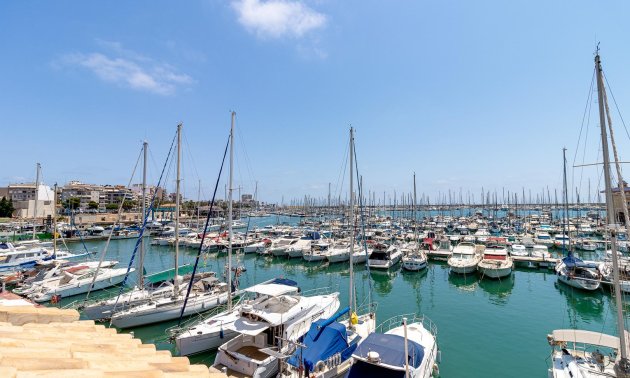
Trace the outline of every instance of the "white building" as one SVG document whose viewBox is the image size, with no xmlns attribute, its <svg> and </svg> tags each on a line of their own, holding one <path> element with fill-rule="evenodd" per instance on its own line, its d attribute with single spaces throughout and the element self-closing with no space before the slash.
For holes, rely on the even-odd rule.
<svg viewBox="0 0 630 378">
<path fill-rule="evenodd" d="M 51 187 L 40 183 L 36 196 L 36 183 L 26 183 L 24 184 L 10 184 L 7 189 L 9 198 L 11 198 L 15 209 L 14 216 L 21 218 L 43 218 L 54 215 L 54 192 Z M 35 207 L 37 207 L 37 214 L 35 214 Z M 37 206 L 34 205 L 37 197 Z"/>
</svg>

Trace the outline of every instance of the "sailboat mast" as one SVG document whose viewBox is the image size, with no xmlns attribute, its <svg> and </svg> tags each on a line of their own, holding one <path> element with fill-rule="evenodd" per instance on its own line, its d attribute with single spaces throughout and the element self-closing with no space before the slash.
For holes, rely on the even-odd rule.
<svg viewBox="0 0 630 378">
<path fill-rule="evenodd" d="M 54 190 L 53 199 L 54 197 L 53 206 L 53 255 L 56 259 L 56 254 L 57 248 L 56 244 L 57 240 L 57 231 L 56 233 L 57 227 L 57 207 L 56 209 L 57 203 L 57 184 L 56 182 L 54 186 Z"/>
<path fill-rule="evenodd" d="M 35 195 L 33 221 L 32 239 L 35 240 L 36 236 L 37 215 L 38 205 L 38 198 L 40 182 L 40 173 L 41 167 L 40 163 L 36 163 L 36 174 L 35 191 Z"/>
<path fill-rule="evenodd" d="M 349 285 L 349 301 L 350 313 L 352 316 L 354 309 L 354 294 L 353 271 L 353 250 L 355 237 L 354 218 L 354 203 L 353 180 L 353 158 L 354 152 L 353 133 L 353 129 L 351 126 L 350 131 L 350 142 L 349 151 L 350 155 L 349 159 L 350 165 L 350 179 L 349 183 L 350 199 L 350 221 L 351 235 L 349 251 L 350 254 L 349 263 L 350 264 L 349 271 L 350 280 Z"/>
<path fill-rule="evenodd" d="M 142 216 L 141 221 L 143 226 L 146 227 L 146 192 L 147 170 L 147 164 L 148 142 L 144 141 L 143 144 L 143 171 L 142 194 Z M 143 271 L 145 251 L 144 237 L 142 237 L 140 243 L 140 252 L 138 262 L 138 288 L 144 288 L 144 276 Z"/>
<path fill-rule="evenodd" d="M 563 232 L 568 238 L 569 234 L 569 220 L 568 197 L 567 175 L 566 168 L 566 148 L 563 148 L 563 183 L 564 199 L 563 197 L 564 203 L 564 214 L 565 220 L 564 218 L 563 222 L 567 222 L 563 225 Z M 571 243 L 569 237 L 569 243 L 567 247 L 567 252 L 571 251 Z M 563 249 L 565 246 L 565 238 L 563 238 Z"/>
<path fill-rule="evenodd" d="M 602 143 L 603 161 L 603 166 L 605 178 L 605 185 L 607 221 L 611 237 L 611 243 L 613 270 L 613 283 L 617 313 L 617 321 L 618 333 L 620 340 L 620 347 L 621 361 L 627 362 L 627 356 L 623 312 L 623 306 L 619 282 L 619 275 L 617 249 L 617 239 L 615 227 L 615 218 L 612 194 L 612 190 L 610 172 L 610 163 L 606 125 L 604 97 L 605 93 L 601 63 L 599 54 L 597 53 L 595 59 L 595 66 L 597 77 L 598 100 Z"/>
<path fill-rule="evenodd" d="M 180 191 L 181 149 L 181 134 L 182 124 L 180 123 L 177 127 L 177 160 L 176 193 L 175 235 L 175 243 L 174 272 L 174 295 L 179 295 L 178 267 L 179 243 L 180 202 Z"/>
<path fill-rule="evenodd" d="M 232 279 L 231 274 L 232 266 L 231 262 L 232 254 L 232 226 L 233 228 L 232 208 L 233 164 L 234 126 L 236 113 L 233 111 L 231 114 L 230 145 L 230 167 L 229 171 L 228 194 L 228 257 L 227 266 L 228 302 L 228 310 L 232 310 Z"/>
</svg>

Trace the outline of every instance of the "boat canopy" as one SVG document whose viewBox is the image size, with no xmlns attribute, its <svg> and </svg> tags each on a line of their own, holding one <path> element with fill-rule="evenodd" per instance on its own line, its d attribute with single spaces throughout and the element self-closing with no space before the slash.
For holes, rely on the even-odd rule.
<svg viewBox="0 0 630 378">
<path fill-rule="evenodd" d="M 303 343 L 306 347 L 297 348 L 293 355 L 289 358 L 288 363 L 295 367 L 299 367 L 301 357 L 307 376 L 313 371 L 318 361 L 324 361 L 331 356 L 337 353 L 341 353 L 341 360 L 345 361 L 351 356 L 356 347 L 356 342 L 352 346 L 348 346 L 346 328 L 342 323 L 335 322 L 325 325 L 328 319 L 320 319 L 312 324 L 308 332 L 304 337 Z"/>
<path fill-rule="evenodd" d="M 372 333 L 360 344 L 352 356 L 368 362 L 368 352 L 377 352 L 380 359 L 380 364 L 385 364 L 395 369 L 405 369 L 405 365 L 408 360 L 410 367 L 418 368 L 422 362 L 424 355 L 424 348 L 419 344 L 411 340 L 407 340 L 408 352 L 408 356 L 404 356 L 405 344 L 405 339 L 399 335 Z"/>
<path fill-rule="evenodd" d="M 555 342 L 572 342 L 584 344 L 595 345 L 615 349 L 619 349 L 619 339 L 618 337 L 598 332 L 572 329 L 561 329 L 552 331 L 552 337 Z"/>
<path fill-rule="evenodd" d="M 252 336 L 256 336 L 270 327 L 269 323 L 265 322 L 254 321 L 244 317 L 241 317 L 232 324 L 227 325 L 226 328 L 233 330 L 241 334 Z"/>
<path fill-rule="evenodd" d="M 274 296 L 278 296 L 286 294 L 293 293 L 298 291 L 298 287 L 284 284 L 272 283 L 268 283 L 266 284 L 261 284 L 255 285 L 249 288 L 245 289 L 245 291 L 262 295 Z"/>
</svg>

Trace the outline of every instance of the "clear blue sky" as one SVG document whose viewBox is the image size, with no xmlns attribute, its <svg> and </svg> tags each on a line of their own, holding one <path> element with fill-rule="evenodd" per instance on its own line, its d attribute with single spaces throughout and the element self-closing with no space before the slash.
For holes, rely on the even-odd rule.
<svg viewBox="0 0 630 378">
<path fill-rule="evenodd" d="M 343 163 L 350 123 L 356 128 L 357 155 L 366 190 L 410 193 L 414 170 L 418 176 L 418 191 L 434 198 L 438 192 L 471 190 L 478 199 L 481 188 L 541 191 L 543 187 L 561 188 L 562 171 L 561 150 L 565 145 L 572 165 L 593 70 L 593 51 L 600 40 L 604 68 L 623 116 L 630 105 L 630 3 L 623 1 L 464 1 L 247 0 L 159 1 L 75 1 L 1 1 L 0 118 L 3 142 L 0 169 L 0 184 L 34 180 L 36 162 L 42 162 L 45 182 L 63 184 L 72 178 L 91 183 L 127 183 L 143 139 L 149 140 L 152 158 L 149 177 L 155 182 L 178 122 L 183 121 L 185 133 L 184 174 L 186 195 L 195 199 L 200 178 L 206 198 L 215 180 L 230 121 L 229 110 L 237 111 L 237 167 L 234 185 L 253 193 L 253 181 L 259 181 L 261 201 L 326 196 L 329 181 L 335 190 Z M 579 148 L 578 161 L 599 162 L 596 110 L 593 106 L 586 145 Z M 598 184 L 596 169 L 569 172 L 571 176 L 583 175 L 582 196 L 586 196 L 586 178 L 592 177 L 593 193 Z M 623 128 L 616 129 L 622 161 L 630 143 Z M 622 126 L 615 112 L 614 125 Z M 172 174 L 166 187 L 173 189 Z"/>
</svg>

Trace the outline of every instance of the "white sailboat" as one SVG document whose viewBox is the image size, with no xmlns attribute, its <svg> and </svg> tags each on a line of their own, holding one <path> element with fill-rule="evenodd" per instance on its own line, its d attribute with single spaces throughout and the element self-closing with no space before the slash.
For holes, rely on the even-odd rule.
<svg viewBox="0 0 630 378">
<path fill-rule="evenodd" d="M 186 316 L 210 310 L 229 301 L 231 292 L 229 285 L 220 282 L 214 277 L 210 277 L 201 279 L 194 283 L 187 300 L 187 291 L 180 288 L 180 280 L 178 276 L 179 260 L 180 191 L 181 147 L 181 137 L 182 123 L 177 126 L 177 167 L 176 190 L 175 235 L 174 278 L 170 296 L 160 296 L 135 306 L 130 306 L 121 311 L 114 313 L 111 317 L 111 324 L 119 328 L 127 328 L 156 323 L 176 319 L 181 316 Z M 186 301 L 185 311 L 181 315 L 181 310 Z M 232 132 L 234 123 L 232 118 Z M 228 277 L 232 276 L 228 272 Z"/>
<path fill-rule="evenodd" d="M 410 271 L 419 271 L 426 268 L 428 259 L 426 254 L 423 249 L 421 249 L 418 243 L 417 227 L 414 227 L 414 237 L 413 248 L 406 253 L 402 258 L 402 265 L 403 269 Z M 413 206 L 413 210 L 412 212 L 414 223 L 416 219 L 415 213 L 416 207 L 416 189 L 415 172 L 414 174 L 414 187 Z"/>
<path fill-rule="evenodd" d="M 630 361 L 628 357 L 628 334 L 624 326 L 625 322 L 620 287 L 618 259 L 616 247 L 617 235 L 621 230 L 615 218 L 610 172 L 609 141 L 607 135 L 607 129 L 606 116 L 608 116 L 608 128 L 610 132 L 610 143 L 613 148 L 620 187 L 623 186 L 619 164 L 606 97 L 599 53 L 597 52 L 595 59 L 595 68 L 596 72 L 603 159 L 607 213 L 607 229 L 610 234 L 612 251 L 613 281 L 614 296 L 616 305 L 617 336 L 608 335 L 600 332 L 568 329 L 554 330 L 547 338 L 552 349 L 551 354 L 552 365 L 548 370 L 548 376 L 552 378 L 566 378 L 615 377 L 630 377 Z M 625 219 L 629 219 L 625 191 L 621 188 L 623 208 Z M 606 350 L 611 350 L 610 354 L 606 354 Z"/>
<path fill-rule="evenodd" d="M 371 305 L 364 311 L 359 311 L 356 306 L 354 280 L 355 216 L 354 212 L 355 202 L 353 187 L 353 176 L 354 140 L 353 129 L 350 128 L 350 224 L 351 234 L 348 248 L 349 268 L 349 306 L 333 317 L 328 319 L 322 319 L 312 324 L 308 332 L 303 339 L 306 344 L 291 342 L 288 349 L 291 353 L 288 363 L 282 364 L 278 377 L 287 378 L 301 378 L 306 370 L 309 378 L 325 378 L 342 376 L 350 367 L 352 362 L 350 356 L 353 350 L 371 333 L 375 331 L 375 314 Z M 337 321 L 343 314 L 350 314 L 345 321 Z M 278 356 L 284 361 L 288 355 Z"/>
</svg>

